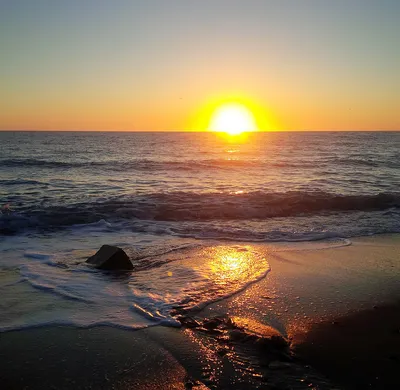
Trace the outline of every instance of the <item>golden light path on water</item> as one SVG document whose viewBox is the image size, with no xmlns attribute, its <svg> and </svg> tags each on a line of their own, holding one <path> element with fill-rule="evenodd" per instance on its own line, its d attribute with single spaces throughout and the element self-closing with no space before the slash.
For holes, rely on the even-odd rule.
<svg viewBox="0 0 400 390">
<path fill-rule="evenodd" d="M 259 252 L 249 245 L 240 245 L 230 246 L 221 245 L 204 248 L 200 254 L 199 262 L 197 258 L 193 259 L 194 269 L 201 277 L 202 282 L 200 287 L 203 292 L 203 299 L 208 301 L 219 300 L 242 290 L 252 283 L 266 276 L 270 269 L 268 262 L 263 253 Z"/>
<path fill-rule="evenodd" d="M 250 247 L 239 247 L 235 248 L 223 247 L 216 247 L 212 249 L 214 255 L 211 259 L 209 266 L 212 273 L 215 278 L 214 282 L 220 285 L 223 285 L 228 283 L 232 284 L 244 282 L 254 277 L 254 273 L 262 270 L 257 270 L 254 262 L 256 261 Z"/>
<path fill-rule="evenodd" d="M 182 310 L 200 309 L 214 302 L 228 297 L 244 289 L 250 284 L 259 280 L 266 276 L 269 271 L 269 264 L 263 252 L 249 245 L 212 245 L 185 249 L 159 256 L 155 256 L 155 260 L 163 265 L 158 267 L 146 269 L 136 272 L 130 283 L 130 288 L 135 298 L 134 306 L 140 312 L 153 319 L 169 317 L 171 308 Z M 146 286 L 149 280 L 153 281 L 151 291 L 139 289 L 140 286 Z"/>
<path fill-rule="evenodd" d="M 213 300 L 220 298 L 242 290 L 252 281 L 256 281 L 266 275 L 269 270 L 269 266 L 264 255 L 249 245 L 218 245 L 204 248 L 199 252 L 194 252 L 192 261 L 195 265 L 194 269 L 207 281 L 204 290 L 203 299 L 207 296 Z M 190 329 L 184 329 L 184 333 L 187 338 L 187 343 L 200 352 L 201 368 L 201 376 L 211 383 L 217 383 L 222 386 L 235 386 L 252 381 L 255 374 L 254 370 L 249 369 L 246 371 L 236 364 L 236 356 L 234 352 L 225 348 L 222 344 L 212 337 L 204 337 L 199 333 Z M 221 337 L 226 338 L 227 334 Z"/>
</svg>

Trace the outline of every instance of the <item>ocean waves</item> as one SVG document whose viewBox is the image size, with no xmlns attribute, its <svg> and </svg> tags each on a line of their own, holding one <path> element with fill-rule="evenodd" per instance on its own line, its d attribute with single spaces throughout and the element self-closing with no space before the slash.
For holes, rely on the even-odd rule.
<svg viewBox="0 0 400 390">
<path fill-rule="evenodd" d="M 92 169 L 97 168 L 109 171 L 159 171 L 180 170 L 187 171 L 208 168 L 230 169 L 233 167 L 245 167 L 258 166 L 260 162 L 248 160 L 232 159 L 219 159 L 187 160 L 180 161 L 168 160 L 131 159 L 127 161 L 114 160 L 96 161 L 60 161 L 56 160 L 30 159 L 6 159 L 0 161 L 1 167 L 20 168 L 29 168 L 68 169 L 83 168 Z"/>
<path fill-rule="evenodd" d="M 235 220 L 266 219 L 276 217 L 285 217 L 336 211 L 365 211 L 382 210 L 400 207 L 400 194 L 382 193 L 375 195 L 343 195 L 318 192 L 295 192 L 279 193 L 257 192 L 228 194 L 224 193 L 198 194 L 181 192 L 169 194 L 153 194 L 144 199 L 138 199 L 134 202 L 126 204 L 122 202 L 116 210 L 121 217 L 127 214 L 134 218 L 166 221 L 209 220 Z M 107 202 L 104 206 L 108 208 Z"/>
<path fill-rule="evenodd" d="M 309 192 L 293 191 L 285 193 L 265 192 L 258 191 L 246 193 L 207 193 L 185 192 L 157 193 L 142 195 L 121 196 L 103 200 L 95 199 L 70 204 L 54 205 L 45 207 L 34 205 L 21 209 L 5 209 L 0 215 L 0 234 L 15 234 L 22 230 L 31 229 L 51 230 L 80 225 L 96 224 L 100 221 L 107 221 L 105 228 L 109 229 L 113 226 L 121 226 L 138 229 L 148 223 L 159 226 L 164 235 L 179 230 L 178 224 L 185 224 L 185 229 L 193 235 L 201 223 L 220 228 L 221 224 L 240 226 L 244 232 L 246 224 L 267 224 L 274 220 L 280 219 L 283 226 L 285 218 L 294 219 L 338 215 L 346 216 L 352 213 L 379 213 L 384 219 L 397 218 L 400 208 L 400 193 L 383 193 L 372 195 L 344 195 L 321 192 Z M 257 236 L 257 231 L 253 231 L 250 227 L 250 235 Z M 163 228 L 167 225 L 168 229 Z"/>
<path fill-rule="evenodd" d="M 28 232 L 36 233 L 82 229 L 112 232 L 127 230 L 133 232 L 157 235 L 175 235 L 200 238 L 225 238 L 237 240 L 296 240 L 398 231 L 400 208 L 400 169 L 399 151 L 400 139 L 398 133 L 262 133 L 252 135 L 244 142 L 223 138 L 211 133 L 87 133 L 10 133 L 1 133 L 5 153 L 0 158 L 0 235 L 12 235 Z"/>
<path fill-rule="evenodd" d="M 220 158 L 185 159 L 179 160 L 131 158 L 124 160 L 107 159 L 103 160 L 87 160 L 82 158 L 78 160 L 70 160 L 22 158 L 13 158 L 0 160 L 0 166 L 4 168 L 35 169 L 87 169 L 92 170 L 97 168 L 109 172 L 150 171 L 192 171 L 208 169 L 215 169 L 224 170 L 249 168 L 260 169 L 266 169 L 270 168 L 279 169 L 291 168 L 296 169 L 310 169 L 316 167 L 314 159 L 310 158 L 305 158 L 301 160 L 280 159 L 262 160 L 255 158 L 243 158 L 234 154 L 231 156 Z M 367 159 L 356 157 L 339 157 L 320 157 L 318 163 L 319 168 L 328 168 L 336 165 L 349 168 L 378 168 L 399 169 L 400 165 L 397 157 L 388 158 L 382 158 L 372 157 Z"/>
</svg>

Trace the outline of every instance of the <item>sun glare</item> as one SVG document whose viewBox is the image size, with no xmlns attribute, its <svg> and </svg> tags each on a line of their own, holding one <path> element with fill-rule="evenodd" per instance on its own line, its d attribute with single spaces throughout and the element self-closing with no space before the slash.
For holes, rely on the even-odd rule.
<svg viewBox="0 0 400 390">
<path fill-rule="evenodd" d="M 223 132 L 233 135 L 238 135 L 244 132 L 252 132 L 258 130 L 254 117 L 250 110 L 241 104 L 233 103 L 225 104 L 217 108 L 212 115 L 210 121 L 208 131 Z"/>
</svg>

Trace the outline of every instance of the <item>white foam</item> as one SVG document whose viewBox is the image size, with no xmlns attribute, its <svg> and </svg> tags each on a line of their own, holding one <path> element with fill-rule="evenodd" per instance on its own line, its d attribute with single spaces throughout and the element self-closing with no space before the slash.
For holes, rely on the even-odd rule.
<svg viewBox="0 0 400 390">
<path fill-rule="evenodd" d="M 174 250 L 168 249 L 164 253 L 143 259 L 145 267 L 140 267 L 140 259 L 136 271 L 120 274 L 114 274 L 92 269 L 82 262 L 82 257 L 91 252 L 64 250 L 53 254 L 32 250 L 26 251 L 20 259 L 19 270 L 22 279 L 33 288 L 41 299 L 31 299 L 32 291 L 14 286 L 16 298 L 24 302 L 25 307 L 22 313 L 4 313 L 5 320 L 0 323 L 0 331 L 53 324 L 83 327 L 106 325 L 135 329 L 157 325 L 172 326 L 180 326 L 179 322 L 170 314 L 173 309 L 201 308 L 214 301 L 222 299 L 243 290 L 249 284 L 264 277 L 270 269 L 264 254 L 250 246 L 218 246 L 210 247 L 191 247 Z"/>
<path fill-rule="evenodd" d="M 26 252 L 24 255 L 24 257 L 32 259 L 43 260 L 48 259 L 52 256 L 48 254 L 36 253 L 32 253 Z"/>
</svg>

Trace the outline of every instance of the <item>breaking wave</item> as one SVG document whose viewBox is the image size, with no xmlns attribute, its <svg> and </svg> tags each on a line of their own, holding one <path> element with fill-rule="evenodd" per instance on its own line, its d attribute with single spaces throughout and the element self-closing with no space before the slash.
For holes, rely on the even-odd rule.
<svg viewBox="0 0 400 390">
<path fill-rule="evenodd" d="M 374 195 L 342 195 L 319 192 L 294 192 L 280 193 L 254 192 L 237 194 L 221 193 L 201 193 L 175 192 L 173 193 L 160 193 L 112 198 L 102 201 L 95 201 L 40 207 L 34 206 L 26 208 L 22 211 L 6 209 L 0 215 L 0 233 L 7 234 L 12 234 L 23 228 L 33 228 L 48 229 L 61 228 L 70 226 L 92 224 L 102 220 L 110 222 L 116 221 L 129 223 L 143 221 L 188 223 L 192 222 L 233 221 L 267 221 L 273 218 L 295 217 L 334 214 L 342 214 L 350 212 L 370 212 L 379 211 L 397 214 L 400 207 L 400 193 L 382 193 Z"/>
<path fill-rule="evenodd" d="M 66 161 L 26 158 L 14 158 L 0 160 L 0 165 L 4 167 L 17 168 L 35 168 L 58 169 L 67 169 L 84 168 L 91 169 L 98 168 L 102 170 L 111 172 L 128 171 L 188 171 L 206 169 L 217 169 L 226 170 L 234 168 L 292 168 L 302 169 L 315 167 L 315 161 L 311 159 L 296 161 L 283 160 L 281 161 L 261 161 L 257 159 L 227 158 L 216 158 L 189 160 L 166 160 L 140 159 L 133 159 L 126 161 L 116 160 L 88 161 L 80 160 Z M 319 167 L 338 165 L 360 167 L 358 166 L 371 167 L 378 167 L 399 168 L 398 160 L 394 158 L 390 160 L 385 160 L 354 158 L 345 158 L 330 158 L 322 159 L 318 162 Z"/>
</svg>

